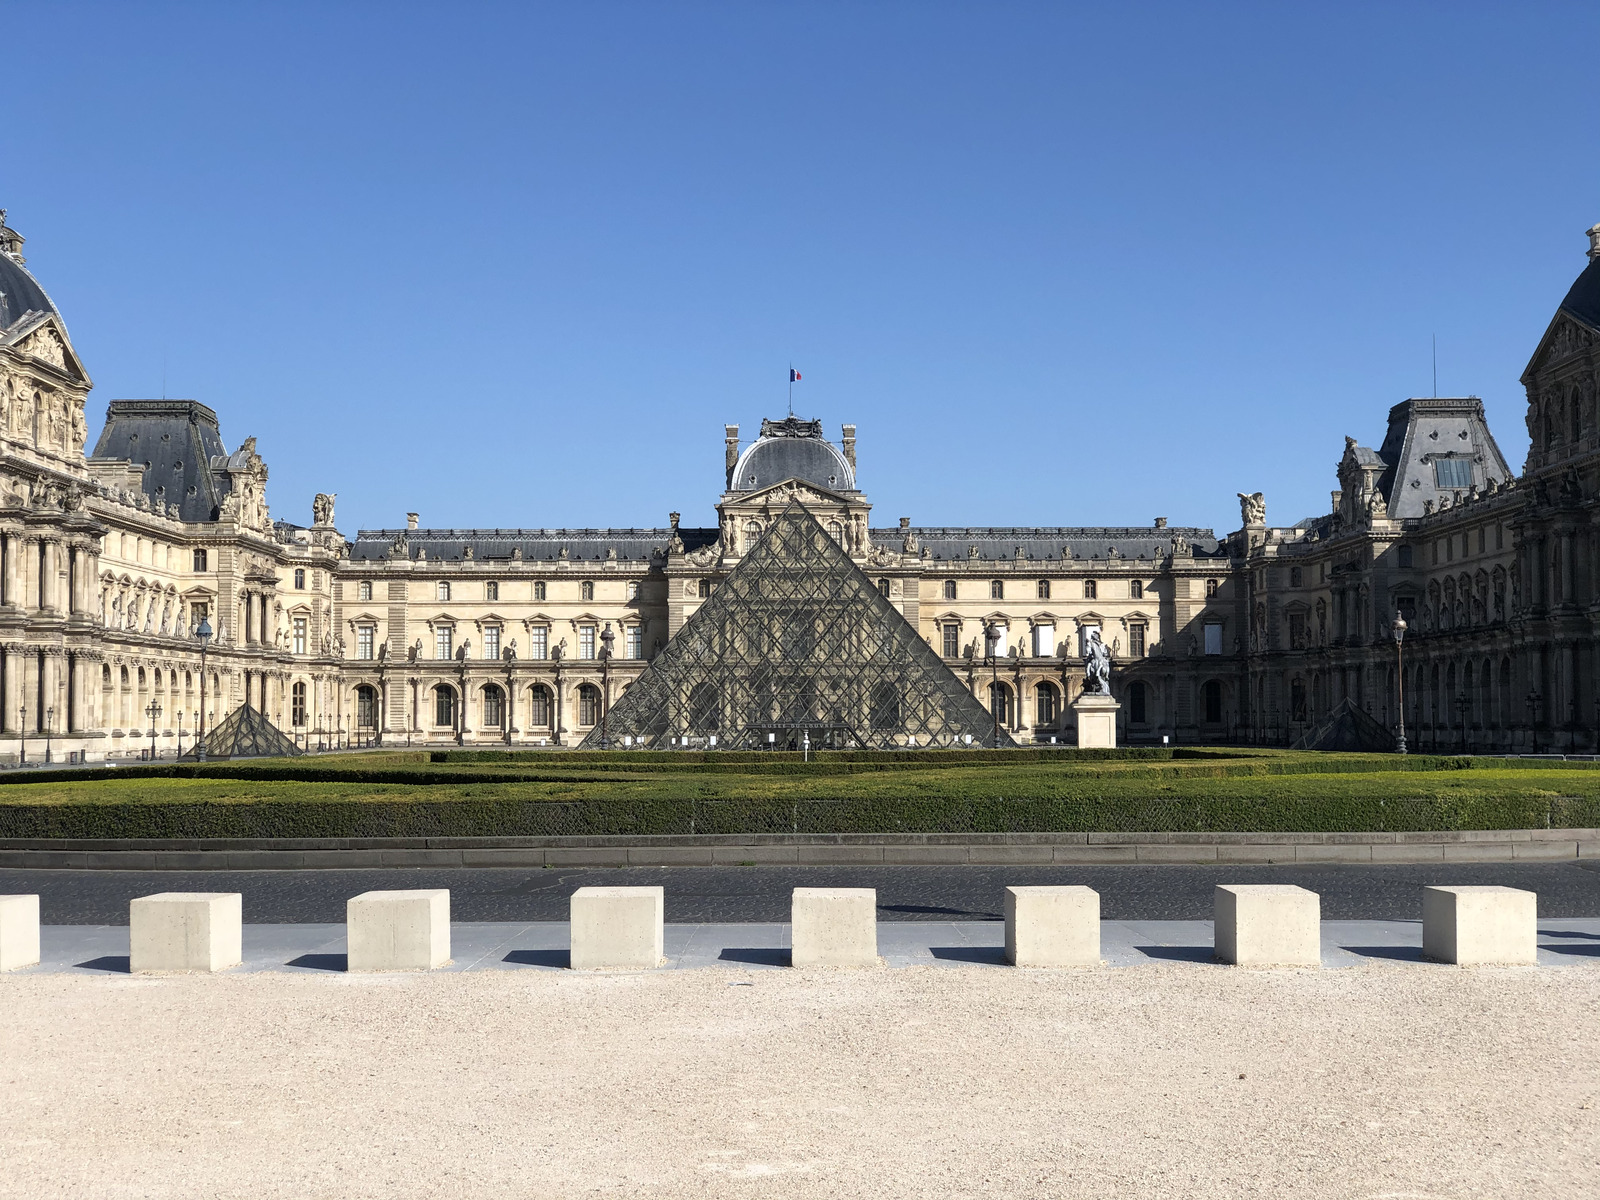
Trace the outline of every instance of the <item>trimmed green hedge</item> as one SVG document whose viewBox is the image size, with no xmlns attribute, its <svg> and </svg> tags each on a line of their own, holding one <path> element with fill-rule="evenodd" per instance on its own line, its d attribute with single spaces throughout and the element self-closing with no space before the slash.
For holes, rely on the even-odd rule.
<svg viewBox="0 0 1600 1200">
<path fill-rule="evenodd" d="M 0 807 L 0 839 L 445 837 L 806 833 L 1198 832 L 1314 832 L 1468 830 L 1600 826 L 1600 798 L 1526 796 L 1505 798 L 1465 796 L 1392 800 L 1344 797 L 1312 800 L 1268 799 L 1033 800 L 971 799 L 575 801 L 466 798 L 457 801 L 300 803 L 273 800 L 242 804 L 16 805 Z"/>
</svg>

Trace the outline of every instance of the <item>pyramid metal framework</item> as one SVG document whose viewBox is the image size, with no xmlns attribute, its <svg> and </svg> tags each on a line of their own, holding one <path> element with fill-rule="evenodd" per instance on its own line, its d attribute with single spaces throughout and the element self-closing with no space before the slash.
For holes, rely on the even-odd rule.
<svg viewBox="0 0 1600 1200">
<path fill-rule="evenodd" d="M 205 733 L 203 741 L 208 759 L 301 755 L 303 751 L 295 744 L 294 740 L 271 723 L 264 714 L 248 705 L 242 705 Z M 192 748 L 182 756 L 188 760 L 196 757 L 196 748 Z"/>
<path fill-rule="evenodd" d="M 737 749 L 776 747 L 889 748 L 995 744 L 994 719 L 904 617 L 798 501 L 792 501 L 745 557 L 690 618 L 582 743 L 584 749 L 631 745 L 664 748 L 687 737 L 689 745 Z M 1002 727 L 999 745 L 1015 745 Z"/>
</svg>

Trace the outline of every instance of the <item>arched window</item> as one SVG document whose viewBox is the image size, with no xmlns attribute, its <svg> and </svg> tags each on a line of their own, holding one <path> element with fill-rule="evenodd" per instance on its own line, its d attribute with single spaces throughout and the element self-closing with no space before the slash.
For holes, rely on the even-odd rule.
<svg viewBox="0 0 1600 1200">
<path fill-rule="evenodd" d="M 584 601 L 593 601 L 595 594 L 594 582 L 590 581 L 583 581 L 580 586 L 581 598 Z"/>
<path fill-rule="evenodd" d="M 1005 684 L 1001 683 L 997 684 L 991 683 L 989 687 L 989 705 L 991 713 L 997 714 L 999 722 L 1002 727 L 1010 726 L 1010 688 Z"/>
<path fill-rule="evenodd" d="M 955 580 L 946 580 L 943 584 L 943 595 L 945 600 L 955 600 L 957 597 L 957 585 Z"/>
<path fill-rule="evenodd" d="M 1127 696 L 1129 715 L 1129 723 L 1137 725 L 1147 724 L 1147 696 L 1146 685 L 1141 681 L 1133 681 L 1128 685 Z"/>
<path fill-rule="evenodd" d="M 1036 585 L 1036 595 L 1038 599 L 1047 600 L 1051 598 L 1051 585 L 1049 579 L 1040 579 Z"/>
<path fill-rule="evenodd" d="M 498 601 L 499 598 L 498 581 L 489 581 L 485 583 L 485 599 L 488 601 Z"/>
<path fill-rule="evenodd" d="M 745 530 L 745 550 L 746 554 L 754 546 L 761 536 L 762 528 L 759 521 L 753 519 L 746 521 Z"/>
<path fill-rule="evenodd" d="M 1000 580 L 992 580 L 990 584 L 990 598 L 998 600 L 1004 598 L 1004 583 Z"/>
<path fill-rule="evenodd" d="M 527 720 L 530 726 L 538 728 L 546 728 L 551 725 L 553 708 L 551 691 L 543 685 L 535 685 L 530 689 Z"/>
<path fill-rule="evenodd" d="M 1144 595 L 1144 583 L 1140 580 L 1136 579 L 1130 582 L 1130 598 L 1135 599 L 1142 599 Z"/>
<path fill-rule="evenodd" d="M 694 734 L 705 735 L 716 733 L 720 727 L 720 698 L 716 690 L 710 683 L 702 682 L 694 687 L 690 692 L 688 717 L 689 731 Z"/>
<path fill-rule="evenodd" d="M 593 685 L 585 683 L 578 687 L 578 711 L 579 725 L 588 727 L 598 724 L 601 716 L 601 695 L 599 689 Z"/>
<path fill-rule="evenodd" d="M 441 580 L 437 582 L 437 600 L 442 601 L 449 601 L 451 598 L 451 585 L 449 581 Z"/>
<path fill-rule="evenodd" d="M 377 689 L 370 685 L 364 684 L 358 686 L 355 691 L 356 709 L 356 728 L 363 730 L 375 730 L 378 723 L 378 696 Z M 296 685 L 303 688 L 304 684 Z"/>
<path fill-rule="evenodd" d="M 483 704 L 483 724 L 488 727 L 499 727 L 503 724 L 504 714 L 503 693 L 500 687 L 494 684 L 484 685 L 482 698 Z"/>
<path fill-rule="evenodd" d="M 711 591 L 711 581 L 708 579 L 699 579 L 697 586 L 697 596 L 702 599 L 709 598 Z"/>
<path fill-rule="evenodd" d="M 1036 714 L 1036 725 L 1050 725 L 1056 722 L 1058 715 L 1058 694 L 1054 685 L 1048 682 L 1039 682 L 1035 688 Z"/>
<path fill-rule="evenodd" d="M 1222 720 L 1222 686 L 1220 681 L 1213 680 L 1205 682 L 1203 694 L 1205 721 L 1214 724 L 1219 724 Z"/>
<path fill-rule="evenodd" d="M 358 600 L 363 601 L 372 601 L 372 582 L 368 580 L 358 582 Z"/>
<path fill-rule="evenodd" d="M 877 589 L 882 596 L 887 597 L 890 591 L 890 581 L 886 578 L 880 578 L 877 582 Z"/>
<path fill-rule="evenodd" d="M 842 524 L 836 520 L 831 520 L 827 526 L 829 535 L 842 549 L 844 545 L 844 530 Z"/>
<path fill-rule="evenodd" d="M 900 727 L 900 703 L 898 693 L 894 687 L 888 684 L 879 684 L 872 692 L 868 722 L 874 730 L 891 730 Z"/>
<path fill-rule="evenodd" d="M 307 723 L 307 685 L 302 681 L 297 681 L 291 687 L 291 725 L 298 727 L 304 727 Z"/>
<path fill-rule="evenodd" d="M 1291 721 L 1304 723 L 1308 720 L 1306 688 L 1304 681 L 1297 677 L 1291 681 Z"/>
<path fill-rule="evenodd" d="M 435 725 L 441 727 L 454 728 L 456 719 L 456 694 L 451 687 L 442 684 L 435 687 Z"/>
<path fill-rule="evenodd" d="M 1097 581 L 1093 579 L 1085 579 L 1083 586 L 1083 599 L 1097 599 Z"/>
</svg>

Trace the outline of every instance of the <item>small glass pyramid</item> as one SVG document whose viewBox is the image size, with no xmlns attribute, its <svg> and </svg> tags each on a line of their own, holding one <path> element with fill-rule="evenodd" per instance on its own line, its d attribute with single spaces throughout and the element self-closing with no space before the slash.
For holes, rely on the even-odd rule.
<svg viewBox="0 0 1600 1200">
<path fill-rule="evenodd" d="M 684 743 L 730 749 L 797 748 L 806 741 L 814 748 L 926 748 L 995 744 L 993 717 L 799 501 L 792 501 L 746 556 L 681 628 L 582 743 L 582 750 L 632 745 L 658 749 Z M 1000 729 L 999 745 L 1014 746 L 1007 731 Z"/>
<path fill-rule="evenodd" d="M 303 753 L 291 737 L 277 728 L 260 712 L 247 704 L 236 709 L 206 732 L 203 741 L 209 759 L 299 755 Z M 181 757 L 194 760 L 197 747 L 192 747 Z"/>
</svg>

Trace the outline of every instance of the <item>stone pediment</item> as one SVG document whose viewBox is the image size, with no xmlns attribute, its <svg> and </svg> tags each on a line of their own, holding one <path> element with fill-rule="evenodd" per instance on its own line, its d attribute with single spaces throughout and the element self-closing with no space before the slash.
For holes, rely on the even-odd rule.
<svg viewBox="0 0 1600 1200">
<path fill-rule="evenodd" d="M 1524 375 L 1536 373 L 1557 365 L 1600 344 L 1600 333 L 1577 320 L 1565 312 L 1560 312 L 1551 323 L 1533 356 Z"/>
<path fill-rule="evenodd" d="M 781 511 L 792 499 L 808 507 L 835 505 L 846 506 L 860 501 L 816 485 L 796 479 L 788 479 L 767 487 L 739 494 L 736 500 L 729 500 L 725 506 L 752 507 L 768 507 Z"/>
<path fill-rule="evenodd" d="M 89 384 L 87 373 L 71 344 L 59 317 L 53 313 L 39 314 L 14 329 L 5 339 L 5 344 L 79 383 Z"/>
</svg>

